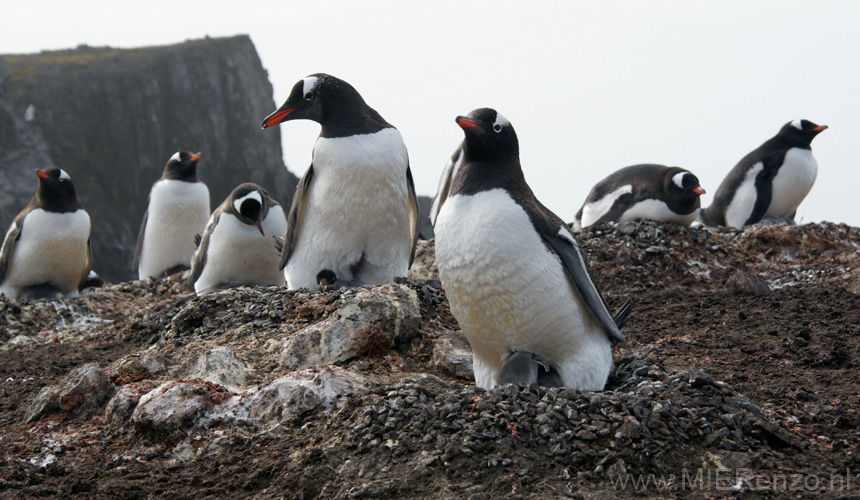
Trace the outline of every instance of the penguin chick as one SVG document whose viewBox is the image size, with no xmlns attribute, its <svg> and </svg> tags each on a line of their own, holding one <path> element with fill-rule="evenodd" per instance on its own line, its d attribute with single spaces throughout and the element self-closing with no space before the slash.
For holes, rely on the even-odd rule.
<svg viewBox="0 0 860 500">
<path fill-rule="evenodd" d="M 238 185 L 218 208 L 214 211 L 207 224 L 199 246 L 194 254 L 191 272 L 188 281 L 198 294 L 213 289 L 244 285 L 281 286 L 285 284 L 283 273 L 279 269 L 280 256 L 271 238 L 273 234 L 284 234 L 287 226 L 284 212 L 279 203 L 270 197 L 266 190 L 252 182 Z"/>
</svg>

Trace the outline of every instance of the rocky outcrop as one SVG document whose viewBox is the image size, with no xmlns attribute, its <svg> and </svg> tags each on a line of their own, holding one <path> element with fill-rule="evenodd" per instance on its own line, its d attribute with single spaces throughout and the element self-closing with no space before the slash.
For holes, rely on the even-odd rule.
<svg viewBox="0 0 860 500">
<path fill-rule="evenodd" d="M 283 165 L 279 129 L 261 131 L 260 120 L 275 108 L 271 85 L 249 36 L 198 40 L 170 46 L 125 50 L 82 46 L 74 50 L 0 56 L 0 226 L 4 230 L 32 195 L 37 183 L 32 169 L 53 165 L 64 169 L 72 176 L 80 198 L 91 217 L 95 270 L 111 283 L 129 279 L 137 234 L 151 185 L 160 175 L 166 160 L 179 149 L 203 152 L 198 174 L 209 187 L 214 207 L 238 184 L 252 181 L 265 187 L 277 200 L 288 206 L 298 180 Z"/>
</svg>

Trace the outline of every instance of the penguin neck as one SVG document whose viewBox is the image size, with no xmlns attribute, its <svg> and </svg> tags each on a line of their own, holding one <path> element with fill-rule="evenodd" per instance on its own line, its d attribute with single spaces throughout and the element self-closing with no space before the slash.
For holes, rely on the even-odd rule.
<svg viewBox="0 0 860 500">
<path fill-rule="evenodd" d="M 347 137 L 354 135 L 371 134 L 393 126 L 383 119 L 381 115 L 362 101 L 358 102 L 353 101 L 348 103 L 332 103 L 326 108 L 320 121 L 321 127 L 320 137 L 329 138 Z"/>
<path fill-rule="evenodd" d="M 528 188 L 521 166 L 518 159 L 503 161 L 471 161 L 465 155 L 462 165 L 458 170 L 452 182 L 451 191 L 452 195 L 458 194 L 469 195 L 494 189 L 503 189 L 511 193 L 516 193 Z"/>
<path fill-rule="evenodd" d="M 82 205 L 76 195 L 68 196 L 63 196 L 55 193 L 51 194 L 43 193 L 41 188 L 29 203 L 35 208 L 40 208 L 48 212 L 57 213 L 68 213 L 77 211 Z"/>
<path fill-rule="evenodd" d="M 798 148 L 811 150 L 811 139 L 808 140 L 804 137 L 794 136 L 790 135 L 779 134 L 768 141 L 762 146 L 771 146 L 771 147 L 788 149 L 793 148 Z"/>
</svg>

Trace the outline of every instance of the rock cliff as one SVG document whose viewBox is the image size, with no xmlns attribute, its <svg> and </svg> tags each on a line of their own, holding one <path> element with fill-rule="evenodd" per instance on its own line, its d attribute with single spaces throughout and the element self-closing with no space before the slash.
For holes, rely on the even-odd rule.
<svg viewBox="0 0 860 500">
<path fill-rule="evenodd" d="M 4 230 L 32 195 L 37 183 L 32 169 L 55 165 L 68 171 L 93 224 L 92 239 L 96 271 L 111 283 L 129 279 L 137 234 L 151 184 L 160 176 L 166 160 L 179 149 L 204 153 L 198 169 L 201 179 L 209 185 L 213 207 L 222 201 L 237 184 L 253 181 L 265 187 L 275 198 L 288 206 L 298 180 L 283 165 L 279 130 L 261 131 L 259 121 L 274 108 L 271 84 L 250 39 L 246 35 L 227 38 L 196 40 L 170 46 L 125 50 L 82 46 L 73 50 L 24 55 L 0 55 L 0 226 Z"/>
</svg>

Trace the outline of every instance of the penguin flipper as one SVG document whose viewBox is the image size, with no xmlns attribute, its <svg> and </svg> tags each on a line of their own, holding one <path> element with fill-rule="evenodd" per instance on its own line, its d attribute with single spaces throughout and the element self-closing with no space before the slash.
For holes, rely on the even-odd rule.
<svg viewBox="0 0 860 500">
<path fill-rule="evenodd" d="M 408 190 L 409 214 L 411 236 L 409 266 L 411 267 L 415 255 L 417 243 L 419 238 L 419 224 L 420 210 L 415 191 L 414 183 L 410 167 L 408 166 L 406 171 Z"/>
<path fill-rule="evenodd" d="M 4 279 L 15 248 L 16 243 L 20 236 L 23 224 L 23 217 L 19 216 L 15 218 L 15 219 L 7 232 L 0 250 L 0 283 L 2 283 Z"/>
<path fill-rule="evenodd" d="M 133 260 L 132 273 L 138 273 L 142 249 L 143 242 L 145 234 L 145 229 L 147 224 L 148 216 L 148 210 L 149 198 L 148 198 L 146 211 L 144 213 L 137 240 L 135 252 Z"/>
<path fill-rule="evenodd" d="M 435 226 L 436 220 L 443 204 L 448 196 L 453 179 L 457 168 L 462 161 L 463 149 L 463 143 L 461 143 L 446 164 L 441 177 L 436 196 L 432 203 L 429 217 L 433 226 Z"/>
<path fill-rule="evenodd" d="M 92 257 L 91 240 L 89 237 L 87 240 L 87 248 L 86 263 L 82 273 L 81 278 L 79 282 L 78 291 L 82 290 L 86 285 L 90 272 L 92 268 Z"/>
<path fill-rule="evenodd" d="M 287 231 L 284 239 L 284 243 L 279 267 L 282 271 L 286 266 L 294 248 L 299 229 L 299 225 L 302 219 L 301 215 L 305 209 L 304 200 L 311 183 L 313 176 L 313 165 L 312 163 L 301 179 L 295 191 L 287 220 Z"/>
<path fill-rule="evenodd" d="M 192 288 L 200 277 L 205 266 L 209 242 L 211 234 L 219 218 L 219 213 L 215 212 L 210 218 L 205 229 L 202 237 L 198 234 L 194 236 L 197 247 L 192 256 L 191 263 L 191 271 L 186 281 Z"/>
<path fill-rule="evenodd" d="M 635 197 L 631 192 L 618 197 L 607 212 L 600 216 L 592 225 L 595 225 L 604 222 L 617 222 L 621 217 L 635 202 Z"/>
<path fill-rule="evenodd" d="M 587 267 L 580 248 L 574 237 L 562 222 L 557 232 L 549 234 L 549 226 L 544 231 L 539 231 L 544 242 L 558 255 L 561 260 L 563 268 L 587 306 L 605 329 L 612 342 L 624 342 L 624 337 L 615 321 L 609 312 L 603 299 L 588 273 Z"/>
</svg>

